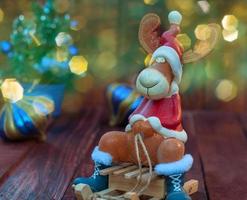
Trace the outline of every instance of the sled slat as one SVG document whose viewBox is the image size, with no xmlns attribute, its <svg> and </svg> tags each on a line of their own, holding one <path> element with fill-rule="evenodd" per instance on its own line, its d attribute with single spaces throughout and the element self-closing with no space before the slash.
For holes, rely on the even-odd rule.
<svg viewBox="0 0 247 200">
<path fill-rule="evenodd" d="M 143 181 L 141 182 L 147 182 L 149 177 L 149 173 L 144 173 L 146 174 L 142 174 L 141 180 Z M 160 179 L 158 178 L 163 179 L 157 175 L 157 174 L 153 172 L 152 175 L 151 181 L 155 179 Z M 140 175 L 138 175 L 137 178 L 138 181 L 140 179 Z"/>
<path fill-rule="evenodd" d="M 127 167 L 133 164 L 128 163 L 124 163 L 122 164 L 121 164 L 117 166 L 110 167 L 102 170 L 100 170 L 100 175 L 107 175 L 111 174 L 115 171 L 121 169 L 125 167 Z"/>
<path fill-rule="evenodd" d="M 131 172 L 124 174 L 124 177 L 127 179 L 129 179 L 137 177 L 139 174 L 139 169 L 135 170 Z M 141 171 L 143 173 L 147 172 L 149 169 L 147 168 L 142 168 Z"/>
<path fill-rule="evenodd" d="M 93 193 L 89 186 L 85 184 L 76 184 L 78 185 L 74 186 L 74 189 L 77 200 L 87 200 Z"/>
<path fill-rule="evenodd" d="M 186 192 L 190 195 L 198 191 L 198 187 L 199 183 L 198 180 L 190 179 L 192 180 L 190 180 L 186 182 L 185 183 L 183 187 Z"/>
<path fill-rule="evenodd" d="M 138 167 L 136 165 L 132 165 L 132 166 L 127 167 L 113 172 L 114 175 L 119 175 L 130 172 L 137 169 Z"/>
</svg>

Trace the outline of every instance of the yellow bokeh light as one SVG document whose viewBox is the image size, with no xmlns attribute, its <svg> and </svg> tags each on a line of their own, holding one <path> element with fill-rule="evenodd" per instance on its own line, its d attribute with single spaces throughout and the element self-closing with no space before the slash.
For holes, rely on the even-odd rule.
<svg viewBox="0 0 247 200">
<path fill-rule="evenodd" d="M 157 1 L 157 0 L 144 0 L 144 4 L 149 5 L 153 5 L 158 2 Z"/>
<path fill-rule="evenodd" d="M 198 25 L 195 30 L 194 32 L 197 39 L 202 40 L 206 40 L 210 37 L 211 33 L 211 30 L 208 25 L 204 24 L 200 24 L 202 25 Z"/>
<path fill-rule="evenodd" d="M 0 22 L 2 22 L 4 18 L 4 13 L 2 9 L 0 7 Z"/>
<path fill-rule="evenodd" d="M 236 30 L 236 29 L 238 25 L 238 19 L 233 15 L 225 15 L 222 20 L 222 25 L 224 29 L 228 31 L 232 31 Z"/>
<path fill-rule="evenodd" d="M 149 54 L 145 57 L 144 62 L 145 66 L 148 67 L 150 63 L 152 56 L 151 52 L 150 54 Z"/>
<path fill-rule="evenodd" d="M 195 5 L 196 5 L 194 0 L 167 0 L 165 1 L 167 6 L 169 10 L 178 10 L 182 12 L 183 14 L 183 16 L 190 16 L 194 13 L 195 9 Z M 183 20 L 183 27 L 184 25 L 184 18 Z"/>
<path fill-rule="evenodd" d="M 56 55 L 56 60 L 59 62 L 63 62 L 68 60 L 69 54 L 68 50 L 65 48 L 57 48 Z"/>
<path fill-rule="evenodd" d="M 72 73 L 79 75 L 81 75 L 87 71 L 88 67 L 88 61 L 82 56 L 73 56 L 69 63 L 69 66 Z"/>
<path fill-rule="evenodd" d="M 216 88 L 215 93 L 216 97 L 221 100 L 226 102 L 230 101 L 236 97 L 237 95 L 237 87 L 236 85 L 233 81 L 225 79 L 223 80 L 221 80 Z"/>
<path fill-rule="evenodd" d="M 187 34 L 178 34 L 176 38 L 183 47 L 185 50 L 191 47 L 191 40 Z"/>
<path fill-rule="evenodd" d="M 98 34 L 98 45 L 99 49 L 103 51 L 107 49 L 109 51 L 114 51 L 112 52 L 116 51 L 117 47 L 117 35 L 116 30 L 112 29 L 105 29 L 101 30 Z"/>
<path fill-rule="evenodd" d="M 96 61 L 96 64 L 99 68 L 108 70 L 113 68 L 115 67 L 117 63 L 117 59 L 114 53 L 110 51 L 105 51 L 101 53 L 100 53 Z"/>
<path fill-rule="evenodd" d="M 5 79 L 1 86 L 1 88 L 2 94 L 5 100 L 9 101 L 14 103 L 22 99 L 23 97 L 24 90 L 20 83 L 15 80 L 17 79 Z"/>
<path fill-rule="evenodd" d="M 227 30 L 223 30 L 222 32 L 224 40 L 229 41 L 227 42 L 232 42 L 238 38 L 238 30 L 229 31 Z"/>
</svg>

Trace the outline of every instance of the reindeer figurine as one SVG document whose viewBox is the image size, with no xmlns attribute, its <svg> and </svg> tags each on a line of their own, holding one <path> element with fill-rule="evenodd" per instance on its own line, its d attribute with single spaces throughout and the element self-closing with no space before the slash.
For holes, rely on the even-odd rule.
<svg viewBox="0 0 247 200">
<path fill-rule="evenodd" d="M 154 14 L 148 14 L 144 16 L 141 22 L 139 32 L 139 39 L 142 46 L 148 53 L 152 53 L 152 57 L 148 68 L 141 71 L 136 80 L 136 90 L 145 97 L 142 102 L 129 118 L 129 123 L 126 128 L 125 132 L 115 131 L 105 133 L 101 138 L 98 145 L 94 150 L 92 154 L 92 158 L 95 163 L 95 172 L 91 177 L 87 178 L 81 177 L 74 180 L 75 185 L 81 183 L 88 184 L 94 192 L 100 191 L 108 187 L 108 177 L 100 175 L 99 171 L 116 163 L 128 162 L 133 163 L 137 163 L 137 157 L 135 151 L 135 135 L 141 134 L 155 171 L 159 175 L 165 176 L 166 182 L 166 200 L 190 200 L 189 195 L 183 190 L 184 174 L 192 168 L 193 160 L 191 154 L 185 154 L 185 144 L 187 140 L 187 135 L 181 123 L 182 114 L 181 109 L 181 103 L 178 86 L 181 80 L 183 64 L 198 60 L 208 54 L 213 48 L 219 36 L 220 29 L 218 25 L 212 24 L 207 25 L 211 31 L 210 37 L 205 41 L 198 41 L 194 49 L 186 52 L 176 38 L 180 31 L 180 25 L 182 18 L 181 14 L 177 11 L 171 11 L 168 16 L 170 24 L 170 28 L 160 36 L 158 33 L 160 26 L 160 18 Z M 141 160 L 143 165 L 147 165 L 147 159 L 141 151 Z"/>
</svg>

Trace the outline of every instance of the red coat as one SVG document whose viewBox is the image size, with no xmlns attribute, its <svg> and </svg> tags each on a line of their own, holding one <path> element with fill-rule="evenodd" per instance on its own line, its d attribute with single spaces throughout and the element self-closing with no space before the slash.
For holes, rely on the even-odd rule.
<svg viewBox="0 0 247 200">
<path fill-rule="evenodd" d="M 181 105 L 180 95 L 179 94 L 175 94 L 171 96 L 171 97 L 158 100 L 150 100 L 146 98 L 144 98 L 142 102 L 134 112 L 130 115 L 129 120 L 133 115 L 137 114 L 141 114 L 146 118 L 154 116 L 155 117 L 159 118 L 160 122 L 161 122 L 162 126 L 172 130 L 178 131 L 182 131 L 183 129 L 181 122 L 182 118 Z"/>
</svg>

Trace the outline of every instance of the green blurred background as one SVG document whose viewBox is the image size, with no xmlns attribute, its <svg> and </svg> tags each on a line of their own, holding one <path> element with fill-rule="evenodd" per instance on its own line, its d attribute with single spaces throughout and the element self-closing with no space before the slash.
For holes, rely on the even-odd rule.
<svg viewBox="0 0 247 200">
<path fill-rule="evenodd" d="M 78 25 L 76 30 L 72 30 L 71 34 L 80 52 L 88 60 L 88 70 L 84 76 L 74 76 L 72 80 L 68 82 L 67 90 L 64 103 L 64 110 L 68 112 L 75 112 L 79 110 L 78 107 L 100 104 L 104 98 L 104 89 L 107 84 L 118 81 L 133 84 L 137 73 L 144 68 L 144 61 L 146 54 L 139 45 L 138 36 L 139 23 L 142 17 L 147 13 L 152 12 L 156 13 L 161 17 L 164 28 L 168 28 L 167 16 L 169 11 L 176 9 L 182 13 L 183 19 L 181 26 L 182 32 L 188 34 L 192 41 L 192 47 L 195 40 L 195 36 L 194 32 L 197 25 L 210 23 L 213 22 L 222 25 L 223 18 L 227 15 L 234 15 L 235 19 L 233 23 L 236 29 L 230 35 L 222 37 L 214 51 L 204 59 L 196 63 L 185 65 L 183 79 L 181 86 L 183 105 L 185 109 L 201 109 L 224 110 L 243 112 L 247 110 L 246 80 L 247 76 L 247 50 L 246 46 L 247 42 L 247 37 L 246 33 L 247 29 L 247 0 L 241 0 L 227 1 L 223 0 L 199 1 L 193 0 L 59 0 L 60 10 L 68 11 L 72 19 L 78 20 Z M 0 40 L 8 40 L 12 31 L 12 22 L 18 15 L 23 14 L 26 16 L 32 15 L 30 7 L 31 1 L 27 0 L 0 0 L 0 6 L 1 10 L 0 15 Z M 0 55 L 0 66 L 2 70 L 8 67 L 7 57 Z M 10 72 L 7 77 L 12 77 Z"/>
</svg>

